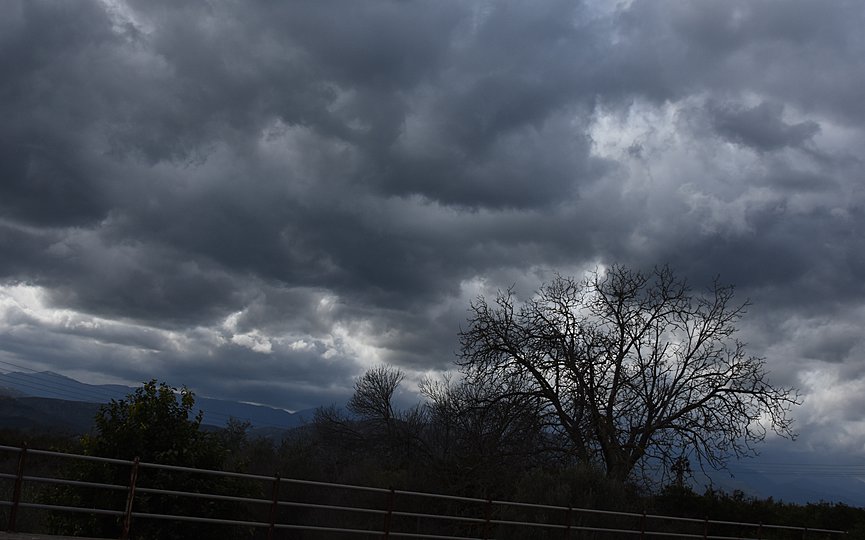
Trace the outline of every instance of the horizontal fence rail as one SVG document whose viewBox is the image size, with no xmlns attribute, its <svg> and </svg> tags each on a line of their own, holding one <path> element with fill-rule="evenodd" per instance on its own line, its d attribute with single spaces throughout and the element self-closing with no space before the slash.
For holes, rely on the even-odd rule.
<svg viewBox="0 0 865 540">
<path fill-rule="evenodd" d="M 688 538 L 717 540 L 783 538 L 842 538 L 845 531 L 758 523 L 752 523 L 559 506 L 421 492 L 204 469 L 56 452 L 22 447 L 0 446 L 14 472 L 0 472 L 0 484 L 7 488 L 0 496 L 0 507 L 6 514 L 6 531 L 15 532 L 22 510 L 47 513 L 51 516 L 69 515 L 102 516 L 116 526 L 115 538 L 134 538 L 136 527 L 159 522 L 224 526 L 243 530 L 248 538 L 322 538 L 345 537 L 416 538 L 451 540 L 484 540 L 518 538 Z M 31 460 L 40 459 L 56 464 L 59 460 L 112 466 L 116 476 L 126 479 L 120 484 L 26 473 Z M 237 483 L 211 486 L 211 491 L 189 489 L 194 477 Z M 86 506 L 70 504 L 78 500 L 75 493 L 86 490 L 95 494 Z"/>
</svg>

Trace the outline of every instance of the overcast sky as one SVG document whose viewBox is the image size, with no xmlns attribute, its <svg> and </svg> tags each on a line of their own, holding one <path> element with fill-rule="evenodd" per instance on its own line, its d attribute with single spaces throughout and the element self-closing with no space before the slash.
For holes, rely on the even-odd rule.
<svg viewBox="0 0 865 540">
<path fill-rule="evenodd" d="M 865 165 L 865 11 L 858 1 L 581 2 L 577 1 L 346 1 L 238 2 L 7 0 L 0 3 L 0 364 L 1 371 L 49 369 L 88 382 L 136 383 L 155 377 L 206 395 L 300 409 L 345 400 L 358 373 L 376 363 L 391 363 L 407 371 L 410 383 L 452 368 L 469 299 L 513 284 L 525 296 L 556 273 L 575 275 L 617 262 L 642 269 L 668 263 L 698 288 L 717 274 L 753 302 L 739 336 L 767 363 L 776 384 L 800 387 L 805 404 L 795 411 L 800 448 L 865 457 Z"/>
</svg>

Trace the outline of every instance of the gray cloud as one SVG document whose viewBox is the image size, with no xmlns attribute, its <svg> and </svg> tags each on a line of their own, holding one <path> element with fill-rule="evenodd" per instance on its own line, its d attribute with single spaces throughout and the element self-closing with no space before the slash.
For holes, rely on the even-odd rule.
<svg viewBox="0 0 865 540">
<path fill-rule="evenodd" d="M 811 120 L 788 125 L 782 118 L 783 104 L 764 102 L 751 108 L 710 104 L 708 109 L 711 116 L 712 127 L 724 138 L 732 142 L 751 147 L 759 151 L 777 150 L 786 147 L 799 147 L 819 132 L 819 125 Z"/>
<path fill-rule="evenodd" d="M 700 287 L 717 274 L 755 302 L 742 331 L 781 382 L 800 385 L 812 396 L 802 412 L 808 430 L 832 417 L 843 424 L 851 409 L 828 398 L 821 370 L 844 372 L 851 393 L 864 378 L 858 329 L 865 300 L 861 147 L 865 140 L 863 16 L 856 3 L 786 2 L 571 2 L 296 2 L 292 3 L 56 2 L 3 2 L 0 16 L 0 357 L 40 368 L 131 382 L 156 376 L 192 386 L 200 392 L 297 408 L 346 398 L 354 375 L 373 362 L 389 361 L 419 375 L 450 368 L 465 307 L 472 296 L 516 283 L 524 295 L 557 271 L 572 274 L 616 261 L 644 268 L 669 262 Z M 865 436 L 846 424 L 852 442 Z"/>
</svg>

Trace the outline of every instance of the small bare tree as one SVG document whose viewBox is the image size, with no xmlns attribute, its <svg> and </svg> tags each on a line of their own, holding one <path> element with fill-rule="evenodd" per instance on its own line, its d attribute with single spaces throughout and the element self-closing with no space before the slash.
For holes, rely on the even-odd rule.
<svg viewBox="0 0 865 540">
<path fill-rule="evenodd" d="M 736 326 L 749 303 L 733 304 L 733 288 L 715 281 L 704 295 L 694 294 L 686 283 L 665 266 L 647 274 L 616 266 L 581 281 L 561 276 L 541 288 L 533 298 L 519 304 L 512 290 L 500 292 L 492 306 L 482 296 L 471 304 L 468 328 L 460 333 L 462 350 L 459 362 L 468 381 L 499 388 L 499 400 L 521 395 L 538 399 L 547 422 L 569 442 L 572 452 L 583 461 L 600 463 L 610 478 L 626 479 L 638 464 L 654 459 L 669 465 L 688 452 L 701 464 L 721 469 L 730 457 L 754 453 L 752 444 L 763 439 L 769 428 L 782 435 L 792 436 L 790 410 L 799 401 L 796 390 L 772 386 L 767 380 L 763 359 L 747 355 L 744 344 L 735 338 Z"/>
<path fill-rule="evenodd" d="M 395 416 L 392 400 L 396 390 L 405 377 L 404 373 L 397 368 L 389 366 L 378 366 L 368 370 L 355 381 L 355 392 L 347 404 L 347 409 L 362 419 L 377 420 L 383 420 L 386 424 L 390 424 Z"/>
<path fill-rule="evenodd" d="M 361 422 L 355 422 L 345 418 L 333 411 L 327 419 L 322 413 L 319 419 L 330 426 L 343 431 L 347 428 L 370 444 L 385 448 L 392 457 L 407 460 L 417 453 L 425 451 L 421 434 L 426 421 L 425 409 L 419 405 L 401 410 L 394 409 L 393 397 L 406 375 L 397 367 L 381 365 L 369 369 L 355 381 L 355 391 L 345 407 Z"/>
</svg>

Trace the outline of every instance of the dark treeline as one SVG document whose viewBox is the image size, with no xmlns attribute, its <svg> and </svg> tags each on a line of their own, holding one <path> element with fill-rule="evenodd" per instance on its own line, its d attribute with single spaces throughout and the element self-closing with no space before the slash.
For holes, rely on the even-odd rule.
<svg viewBox="0 0 865 540">
<path fill-rule="evenodd" d="M 441 381 L 424 385 L 427 403 L 401 410 L 393 406 L 393 397 L 404 375 L 397 369 L 383 367 L 370 370 L 357 381 L 356 392 L 345 409 L 321 408 L 309 425 L 289 431 L 282 440 L 249 436 L 249 425 L 233 420 L 225 430 L 203 430 L 191 393 L 182 389 L 178 400 L 173 388 L 151 382 L 126 399 L 102 407 L 94 431 L 83 438 L 28 434 L 17 431 L 0 431 L 0 443 L 19 446 L 25 438 L 31 447 L 128 459 L 137 456 L 146 461 L 292 478 L 564 506 L 724 520 L 848 530 L 851 538 L 865 538 L 865 509 L 826 503 L 797 505 L 714 491 L 699 493 L 675 479 L 665 484 L 653 484 L 634 476 L 625 481 L 610 478 L 602 469 L 573 460 L 528 404 L 515 400 L 487 401 L 482 387 Z M 121 521 L 116 517 L 31 511 L 21 513 L 19 530 L 117 538 Z M 140 494 L 135 510 L 252 520 L 267 520 L 266 507 Z M 150 487 L 269 498 L 268 484 L 176 473 L 151 472 L 139 482 Z M 168 521 L 139 519 L 134 523 L 132 538 L 264 538 L 263 529 L 173 523 Z M 128 469 L 88 463 L 73 464 L 36 456 L 28 462 L 28 474 L 121 484 L 128 482 Z M 120 492 L 112 499 L 99 492 L 32 484 L 24 498 L 74 506 L 123 508 L 125 494 Z M 345 493 L 305 486 L 287 487 L 279 495 L 284 500 L 383 508 L 387 502 L 381 494 L 357 492 Z M 380 528 L 382 519 L 308 509 L 284 509 L 279 520 L 340 527 Z M 405 498 L 393 506 L 405 511 L 460 513 L 483 517 L 485 508 L 464 503 L 415 501 Z M 577 525 L 640 528 L 638 520 L 580 515 L 571 522 Z M 417 532 L 481 536 L 485 531 L 451 524 L 415 525 Z M 516 509 L 501 517 L 562 523 L 566 516 Z M 702 524 L 653 524 L 654 529 L 703 534 Z M 331 538 L 331 534 L 281 530 L 279 538 Z M 495 538 L 526 538 L 526 531 L 496 529 Z M 561 538 L 561 531 L 532 532 L 531 538 Z M 14 471 L 15 456 L 10 454 L 2 463 L 4 473 Z M 586 533 L 572 538 L 616 538 L 608 533 Z M 714 533 L 735 536 L 755 533 L 728 528 Z M 762 538 L 791 538 L 766 530 Z"/>
</svg>

